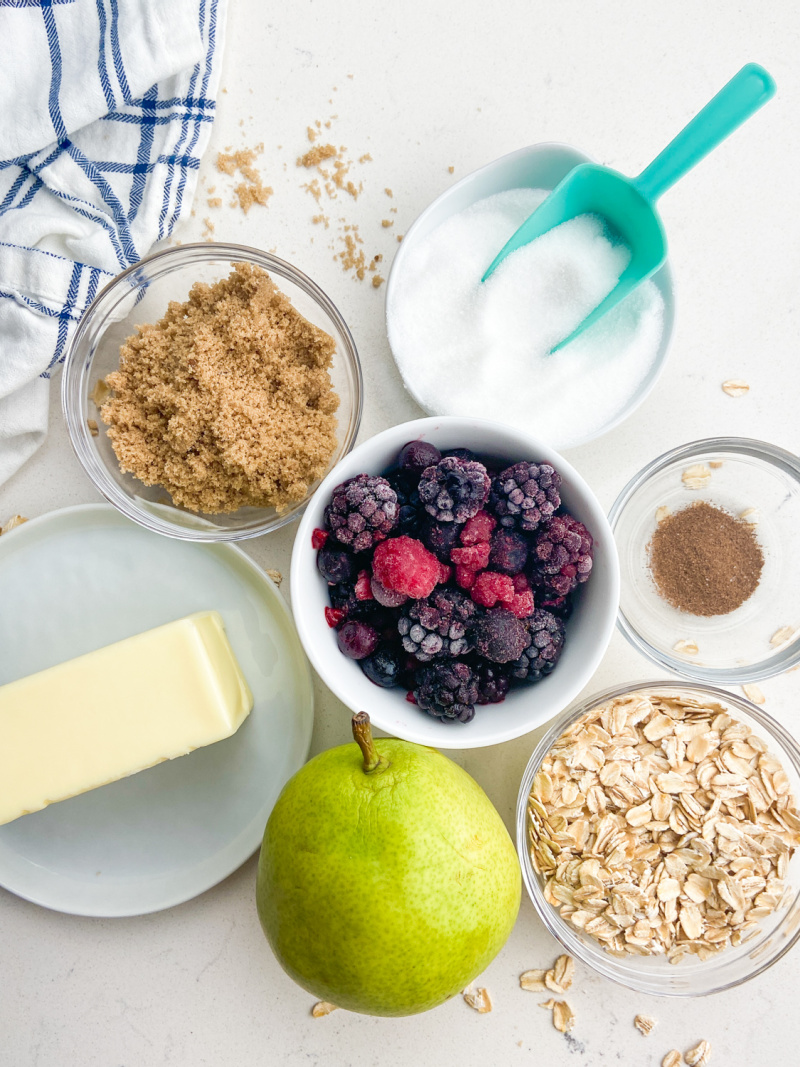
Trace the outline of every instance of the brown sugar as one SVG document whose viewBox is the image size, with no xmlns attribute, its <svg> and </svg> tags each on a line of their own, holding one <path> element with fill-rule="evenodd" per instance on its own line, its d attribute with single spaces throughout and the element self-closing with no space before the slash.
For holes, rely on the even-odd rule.
<svg viewBox="0 0 800 1067">
<path fill-rule="evenodd" d="M 751 525 L 720 508 L 699 500 L 694 504 L 664 518 L 658 525 L 649 545 L 651 572 L 659 594 L 675 608 L 693 615 L 706 617 L 727 614 L 735 610 L 750 597 L 758 585 L 764 563 L 764 557 Z"/>
<path fill-rule="evenodd" d="M 249 183 L 241 183 L 235 187 L 234 193 L 238 201 L 238 205 L 246 215 L 254 203 L 265 206 L 269 198 L 273 193 L 273 188 L 269 186 L 264 186 L 259 177 Z M 236 206 L 235 200 L 232 206 Z"/>
<path fill-rule="evenodd" d="M 238 172 L 246 180 L 234 186 L 232 200 L 230 206 L 239 208 L 246 214 L 254 204 L 265 206 L 273 191 L 272 187 L 263 185 L 261 176 L 254 164 L 257 157 L 263 150 L 263 143 L 253 148 L 241 149 L 235 152 L 229 151 L 217 153 L 216 167 L 219 172 L 231 176 Z M 208 206 L 218 206 L 212 205 L 210 200 Z"/>
<path fill-rule="evenodd" d="M 318 166 L 324 161 L 338 156 L 338 152 L 334 145 L 330 144 L 316 146 L 297 159 L 297 166 L 301 166 L 307 168 Z"/>
<path fill-rule="evenodd" d="M 230 276 L 212 285 L 196 282 L 185 303 L 171 302 L 165 315 L 155 324 L 140 326 L 121 348 L 119 369 L 105 379 L 113 392 L 100 411 L 121 468 L 147 484 L 165 487 L 177 505 L 208 513 L 228 513 L 245 506 L 284 508 L 305 498 L 310 486 L 323 475 L 336 446 L 336 411 L 339 401 L 328 376 L 335 347 L 334 339 L 300 315 L 263 269 L 237 262 Z"/>
</svg>

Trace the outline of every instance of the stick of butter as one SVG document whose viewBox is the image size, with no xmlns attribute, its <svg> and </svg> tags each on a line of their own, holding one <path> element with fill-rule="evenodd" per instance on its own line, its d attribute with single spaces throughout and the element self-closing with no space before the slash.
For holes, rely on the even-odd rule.
<svg viewBox="0 0 800 1067">
<path fill-rule="evenodd" d="M 252 708 L 254 701 L 216 611 L 208 611 L 188 616 L 0 687 L 0 824 L 116 780 L 223 739 L 235 733 Z"/>
</svg>

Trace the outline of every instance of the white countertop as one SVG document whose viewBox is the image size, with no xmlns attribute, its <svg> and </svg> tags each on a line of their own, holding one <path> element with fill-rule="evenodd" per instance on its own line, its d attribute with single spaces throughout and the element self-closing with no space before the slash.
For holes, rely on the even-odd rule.
<svg viewBox="0 0 800 1067">
<path fill-rule="evenodd" d="M 382 289 L 352 279 L 331 256 L 339 216 L 358 224 L 368 257 L 380 251 L 387 274 L 397 236 L 450 183 L 499 155 L 534 141 L 563 140 L 630 174 L 641 168 L 745 61 L 761 61 L 778 81 L 778 96 L 663 199 L 662 206 L 677 284 L 678 326 L 668 365 L 653 394 L 625 424 L 595 443 L 567 453 L 607 507 L 634 471 L 666 449 L 701 436 L 732 435 L 760 438 L 800 452 L 798 334 L 800 267 L 797 116 L 800 99 L 800 10 L 788 0 L 603 4 L 551 3 L 402 0 L 394 4 L 301 0 L 277 5 L 239 0 L 231 2 L 219 112 L 202 175 L 219 191 L 231 185 L 211 167 L 218 149 L 265 143 L 259 167 L 275 192 L 266 208 L 207 210 L 201 195 L 195 217 L 175 235 L 184 242 L 201 238 L 205 215 L 215 222 L 214 237 L 269 248 L 309 273 L 336 302 L 352 330 L 363 362 L 366 396 L 360 439 L 421 413 L 402 388 L 384 336 Z M 559 952 L 525 899 L 512 938 L 481 980 L 494 998 L 492 1014 L 477 1015 L 458 998 L 424 1016 L 386 1021 L 340 1012 L 318 1020 L 309 1015 L 314 999 L 286 978 L 262 937 L 254 911 L 255 857 L 222 884 L 187 904 L 142 919 L 90 920 L 48 912 L 0 890 L 0 1066 L 5 1067 L 103 1067 L 290 1065 L 479 1064 L 658 1065 L 667 1050 L 710 1040 L 714 1067 L 759 1067 L 797 1062 L 800 1042 L 800 948 L 743 988 L 689 1003 L 644 997 L 608 983 L 579 966 L 569 999 L 578 1020 L 568 1039 L 554 1030 L 536 995 L 521 992 L 517 975 L 527 968 L 549 966 Z M 46 446 L 0 490 L 0 520 L 99 499 L 68 446 L 55 381 Z M 329 136 L 353 158 L 372 155 L 350 175 L 364 184 L 362 196 L 317 205 L 300 184 L 309 177 L 293 163 L 307 149 L 306 126 L 335 114 Z M 518 785 L 536 738 L 529 736 L 494 748 L 452 754 L 482 784 L 510 826 Z M 588 691 L 657 674 L 617 634 Z M 312 753 L 349 738 L 349 714 L 319 681 Z M 767 709 L 800 734 L 800 672 L 764 682 Z M 287 574 L 293 527 L 243 546 L 261 564 Z M 731 399 L 720 388 L 727 378 L 743 378 L 752 386 L 745 398 Z M 646 1039 L 632 1027 L 638 1011 L 655 1016 L 659 1025 Z M 328 232 L 310 219 L 321 210 L 332 219 Z"/>
</svg>

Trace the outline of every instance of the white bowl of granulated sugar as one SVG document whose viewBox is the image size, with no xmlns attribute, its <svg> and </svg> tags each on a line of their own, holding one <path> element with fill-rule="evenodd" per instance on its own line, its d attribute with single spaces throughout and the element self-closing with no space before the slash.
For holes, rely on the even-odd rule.
<svg viewBox="0 0 800 1067">
<path fill-rule="evenodd" d="M 568 334 L 615 284 L 629 257 L 629 250 L 610 236 L 597 216 L 585 215 L 566 223 L 510 255 L 484 284 L 480 277 L 511 235 L 572 168 L 589 158 L 569 145 L 544 143 L 517 150 L 468 175 L 432 203 L 408 230 L 392 264 L 386 292 L 386 319 L 389 344 L 407 390 L 428 414 L 492 418 L 536 434 L 561 451 L 601 436 L 625 419 L 650 393 L 664 365 L 674 325 L 673 281 L 668 263 L 583 335 L 552 356 L 549 349 Z"/>
</svg>

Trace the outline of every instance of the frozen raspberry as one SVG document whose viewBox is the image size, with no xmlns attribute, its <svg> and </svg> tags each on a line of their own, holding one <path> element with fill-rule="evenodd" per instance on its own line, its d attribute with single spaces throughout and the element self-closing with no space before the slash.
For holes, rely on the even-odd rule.
<svg viewBox="0 0 800 1067">
<path fill-rule="evenodd" d="M 435 554 L 442 562 L 448 562 L 452 548 L 457 544 L 459 527 L 456 523 L 448 522 L 438 522 L 429 516 L 425 515 L 420 528 L 419 538 L 431 552 Z"/>
<path fill-rule="evenodd" d="M 316 550 L 322 549 L 330 534 L 328 532 L 319 528 L 315 528 L 312 532 L 311 540 L 312 548 Z"/>
<path fill-rule="evenodd" d="M 464 523 L 481 509 L 489 494 L 490 481 L 485 467 L 479 462 L 459 459 L 453 455 L 442 459 L 437 465 L 426 468 L 421 477 L 418 490 L 420 499 L 428 513 L 440 522 Z"/>
<path fill-rule="evenodd" d="M 361 601 L 374 599 L 371 587 L 370 576 L 368 571 L 364 569 L 359 572 L 355 586 L 355 595 L 357 599 Z"/>
<path fill-rule="evenodd" d="M 359 660 L 371 655 L 377 648 L 379 641 L 379 634 L 372 626 L 357 620 L 347 620 L 340 628 L 337 633 L 337 639 L 340 651 L 349 658 Z"/>
<path fill-rule="evenodd" d="M 474 668 L 478 691 L 476 703 L 480 705 L 499 703 L 505 699 L 510 687 L 510 681 L 505 669 L 499 665 L 485 660 L 480 660 Z"/>
<path fill-rule="evenodd" d="M 499 601 L 507 603 L 513 599 L 515 592 L 512 580 L 509 576 L 489 571 L 483 571 L 476 578 L 471 590 L 472 599 L 484 607 L 494 607 Z"/>
<path fill-rule="evenodd" d="M 318 569 L 327 582 L 331 584 L 349 580 L 354 576 L 356 565 L 355 560 L 352 554 L 343 548 L 330 548 L 324 546 L 319 549 L 317 556 L 317 565 Z"/>
<path fill-rule="evenodd" d="M 429 714 L 446 722 L 458 721 L 465 723 L 471 721 L 475 713 L 474 704 L 477 697 L 477 686 L 472 669 L 464 661 L 446 660 L 442 662 L 423 667 L 417 672 L 413 697 L 414 702 Z"/>
<path fill-rule="evenodd" d="M 528 558 L 529 550 L 528 542 L 524 536 L 513 530 L 501 528 L 492 535 L 489 563 L 494 570 L 511 575 L 515 575 L 521 572 L 524 568 Z"/>
<path fill-rule="evenodd" d="M 423 440 L 415 440 L 407 443 L 401 450 L 398 457 L 398 463 L 401 468 L 416 471 L 420 473 L 426 468 L 437 464 L 442 457 L 440 452 L 435 446 Z"/>
<path fill-rule="evenodd" d="M 397 607 L 405 603 L 408 599 L 407 594 L 401 593 L 387 589 L 373 576 L 370 583 L 372 595 L 380 604 L 389 607 Z"/>
<path fill-rule="evenodd" d="M 415 601 L 399 618 L 397 628 L 402 640 L 403 648 L 421 662 L 426 662 L 438 657 L 447 656 L 456 657 L 468 653 L 473 648 L 468 628 L 479 612 L 476 606 L 464 593 L 451 589 L 436 590 L 427 598 Z"/>
<path fill-rule="evenodd" d="M 497 520 L 485 510 L 479 511 L 463 525 L 460 536 L 462 545 L 467 546 L 490 541 L 493 532 L 497 524 Z"/>
<path fill-rule="evenodd" d="M 506 605 L 511 612 L 518 618 L 523 619 L 532 615 L 535 607 L 534 598 L 528 580 L 524 574 L 513 575 L 512 581 L 514 588 L 514 596 Z"/>
<path fill-rule="evenodd" d="M 334 537 L 357 552 L 368 550 L 388 535 L 398 523 L 398 511 L 397 494 L 385 478 L 361 474 L 335 487 L 331 500 L 325 510 L 325 522 Z"/>
<path fill-rule="evenodd" d="M 471 568 L 459 565 L 455 566 L 455 577 L 457 585 L 463 589 L 472 589 L 475 583 L 478 572 Z"/>
<path fill-rule="evenodd" d="M 537 534 L 533 547 L 531 567 L 532 575 L 537 588 L 541 587 L 544 596 L 553 598 L 567 596 L 580 584 L 588 581 L 592 568 L 593 538 L 585 526 L 569 514 L 555 515 Z"/>
<path fill-rule="evenodd" d="M 441 574 L 439 561 L 420 541 L 404 535 L 381 542 L 376 548 L 373 557 L 373 574 L 386 589 L 416 598 L 422 598 L 429 595 L 439 580 Z"/>
<path fill-rule="evenodd" d="M 326 606 L 324 610 L 325 619 L 329 627 L 334 628 L 345 619 L 345 615 L 343 611 Z"/>
<path fill-rule="evenodd" d="M 561 477 L 551 465 L 520 462 L 502 470 L 492 484 L 490 507 L 498 517 L 501 526 L 526 531 L 533 531 L 552 516 L 560 504 Z"/>
<path fill-rule="evenodd" d="M 486 659 L 496 663 L 508 663 L 518 660 L 531 639 L 525 625 L 504 607 L 496 607 L 479 618 L 473 629 L 473 636 L 477 652 Z"/>
<path fill-rule="evenodd" d="M 477 571 L 486 568 L 489 562 L 490 545 L 486 542 L 476 544 L 452 549 L 450 555 L 452 562 L 458 566 L 465 566 Z"/>
<path fill-rule="evenodd" d="M 511 674 L 514 679 L 524 682 L 536 682 L 552 671 L 559 659 L 564 645 L 564 629 L 563 622 L 549 611 L 538 609 L 526 623 L 526 627 L 528 635 L 526 647 L 511 668 Z"/>
</svg>

